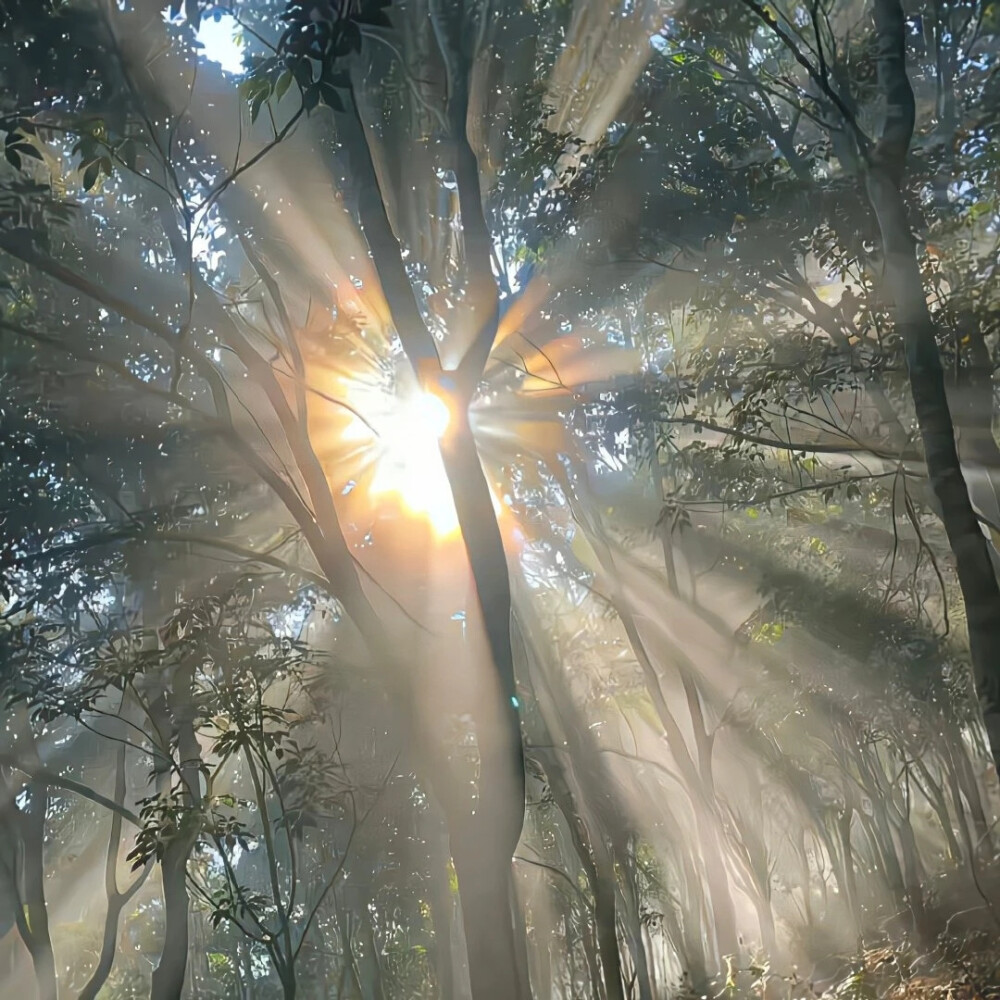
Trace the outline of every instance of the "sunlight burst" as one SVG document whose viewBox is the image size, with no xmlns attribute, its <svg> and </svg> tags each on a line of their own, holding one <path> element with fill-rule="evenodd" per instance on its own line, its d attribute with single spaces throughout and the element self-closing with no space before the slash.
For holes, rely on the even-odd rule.
<svg viewBox="0 0 1000 1000">
<path fill-rule="evenodd" d="M 451 417 L 448 404 L 437 395 L 426 391 L 417 391 L 397 398 L 395 406 L 379 420 L 380 451 L 369 492 L 373 498 L 393 497 L 408 514 L 425 518 L 438 537 L 448 537 L 458 532 L 458 519 L 439 448 L 439 440 L 447 431 Z"/>
</svg>

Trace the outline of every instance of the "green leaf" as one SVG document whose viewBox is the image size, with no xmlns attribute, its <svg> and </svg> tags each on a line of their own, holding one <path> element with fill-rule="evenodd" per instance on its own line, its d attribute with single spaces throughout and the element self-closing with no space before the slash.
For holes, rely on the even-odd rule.
<svg viewBox="0 0 1000 1000">
<path fill-rule="evenodd" d="M 274 93 L 277 100 L 280 101 L 293 81 L 294 75 L 290 69 L 286 69 L 278 78 L 274 86 Z"/>
<path fill-rule="evenodd" d="M 267 91 L 261 91 L 256 94 L 250 103 L 250 116 L 251 122 L 255 122 L 266 99 L 267 95 Z"/>
<path fill-rule="evenodd" d="M 321 94 L 323 102 L 333 110 L 342 112 L 345 108 L 343 101 L 335 87 L 325 83 L 320 85 Z"/>
<path fill-rule="evenodd" d="M 83 175 L 83 189 L 88 192 L 94 189 L 99 179 L 101 166 L 100 160 L 93 160 L 85 167 Z"/>
<path fill-rule="evenodd" d="M 127 139 L 121 145 L 118 150 L 118 154 L 128 169 L 134 171 L 136 167 L 137 151 L 135 142 L 131 139 Z"/>
<path fill-rule="evenodd" d="M 13 147 L 22 155 L 38 161 L 43 161 L 43 156 L 40 150 L 28 142 L 20 142 Z"/>
</svg>

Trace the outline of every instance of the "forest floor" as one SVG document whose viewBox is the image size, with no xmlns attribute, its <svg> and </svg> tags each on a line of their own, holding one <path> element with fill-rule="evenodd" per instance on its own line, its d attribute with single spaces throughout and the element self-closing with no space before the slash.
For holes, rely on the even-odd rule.
<svg viewBox="0 0 1000 1000">
<path fill-rule="evenodd" d="M 922 945 L 912 940 L 912 914 L 890 917 L 884 912 L 876 923 L 884 929 L 879 938 L 872 937 L 853 954 L 829 954 L 815 938 L 809 951 L 826 956 L 809 970 L 780 971 L 762 960 L 730 973 L 723 988 L 707 1000 L 914 1000 L 1000 1000 L 1000 856 L 978 863 L 974 876 L 965 865 L 953 869 L 924 885 L 923 914 L 925 929 Z"/>
<path fill-rule="evenodd" d="M 899 950 L 889 945 L 868 949 L 853 958 L 842 957 L 842 974 L 825 984 L 803 979 L 799 974 L 781 975 L 761 964 L 731 975 L 723 990 L 706 1000 L 857 1000 L 1000 1000 L 1000 933 L 961 941 L 941 942 L 933 952 L 916 952 L 911 949 Z"/>
<path fill-rule="evenodd" d="M 990 939 L 942 941 L 934 953 L 901 955 L 890 947 L 868 950 L 851 974 L 825 994 L 848 1000 L 997 1000 L 1000 996 L 1000 953 L 997 936 L 993 935 Z"/>
</svg>

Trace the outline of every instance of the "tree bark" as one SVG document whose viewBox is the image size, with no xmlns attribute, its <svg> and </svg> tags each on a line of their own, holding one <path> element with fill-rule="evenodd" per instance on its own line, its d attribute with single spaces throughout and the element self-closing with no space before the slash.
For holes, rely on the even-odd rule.
<svg viewBox="0 0 1000 1000">
<path fill-rule="evenodd" d="M 5 776 L 0 775 L 0 862 L 5 867 L 14 906 L 13 920 L 32 960 L 39 1000 L 57 1000 L 58 986 L 45 894 L 44 844 L 49 795 L 48 783 L 35 777 L 25 787 L 23 805 L 19 804 L 13 790 L 7 783 Z M 22 755 L 28 757 L 33 772 L 43 770 L 31 730 L 24 714 L 15 710 L 7 727 L 16 734 Z"/>
<path fill-rule="evenodd" d="M 623 982 L 617 932 L 616 881 L 612 859 L 605 845 L 598 843 L 577 808 L 556 752 L 536 750 L 545 770 L 554 800 L 566 821 L 576 853 L 585 873 L 594 898 L 594 919 L 596 928 L 597 950 L 603 975 L 606 997 L 610 1000 L 624 1000 Z M 596 837 L 602 836 L 599 830 Z"/>
<path fill-rule="evenodd" d="M 940 506 L 941 516 L 954 557 L 966 611 L 973 673 L 994 763 L 1000 767 L 1000 589 L 992 564 L 988 543 L 978 523 L 960 465 L 933 320 L 930 314 L 900 184 L 915 121 L 915 103 L 905 64 L 905 17 L 899 0 L 876 0 L 874 7 L 877 42 L 878 79 L 887 104 L 885 125 L 870 158 L 866 190 L 880 229 L 884 259 L 883 287 L 903 343 L 912 396 L 923 444 L 930 483 Z"/>
<path fill-rule="evenodd" d="M 151 866 L 151 862 L 126 890 L 120 892 L 117 886 L 116 870 L 121 839 L 122 817 L 118 812 L 112 814 L 105 870 L 105 888 L 107 900 L 107 908 L 101 949 L 97 965 L 76 1000 L 95 1000 L 111 972 L 115 958 L 119 919 L 124 908 L 144 882 Z M 114 801 L 124 808 L 126 790 L 125 769 L 125 744 L 120 747 L 117 756 Z"/>
<path fill-rule="evenodd" d="M 184 987 L 189 948 L 189 898 L 186 881 L 188 857 L 197 837 L 197 825 L 192 814 L 200 805 L 200 749 L 195 735 L 192 703 L 193 665 L 185 664 L 177 668 L 172 685 L 169 712 L 164 708 L 159 715 L 173 729 L 176 737 L 181 785 L 180 793 L 185 808 L 179 828 L 167 843 L 160 863 L 165 917 L 165 935 L 159 961 L 152 974 L 150 1000 L 179 1000 Z"/>
<path fill-rule="evenodd" d="M 468 418 L 468 408 L 478 382 L 495 330 L 498 311 L 487 304 L 476 311 L 483 324 L 458 373 L 441 372 L 434 341 L 422 319 L 382 197 L 356 95 L 352 91 L 349 110 L 340 116 L 341 133 L 361 185 L 358 208 L 361 222 L 400 339 L 419 380 L 426 386 L 431 371 L 441 384 L 436 387 L 450 397 L 453 421 L 441 450 L 485 626 L 492 664 L 469 711 L 475 722 L 480 764 L 478 802 L 455 806 L 453 790 L 439 788 L 448 776 L 439 776 L 437 795 L 447 810 L 453 860 L 458 878 L 474 1000 L 517 1000 L 523 993 L 511 906 L 511 862 L 524 820 L 523 756 L 510 635 L 510 592 L 506 557 L 490 494 Z M 475 206 L 463 192 L 463 229 L 475 215 Z M 469 152 L 464 130 L 459 138 L 462 162 L 468 167 Z M 485 288 L 480 268 L 476 269 L 475 289 Z"/>
<path fill-rule="evenodd" d="M 38 1000 L 57 1000 L 58 992 L 54 955 L 49 930 L 47 907 L 44 890 L 44 864 L 43 860 L 45 821 L 48 804 L 48 788 L 33 781 L 28 787 L 28 800 L 21 816 L 23 892 L 22 911 L 18 919 L 18 926 L 32 959 L 38 992 Z"/>
</svg>

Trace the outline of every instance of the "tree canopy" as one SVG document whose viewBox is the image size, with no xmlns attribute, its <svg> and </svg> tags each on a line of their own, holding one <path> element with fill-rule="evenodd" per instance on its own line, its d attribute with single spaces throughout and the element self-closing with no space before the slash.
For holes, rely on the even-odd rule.
<svg viewBox="0 0 1000 1000">
<path fill-rule="evenodd" d="M 985 998 L 997 980 L 1000 711 L 1000 472 L 994 384 L 1000 337 L 999 4 L 966 0 L 226 0 L 5 0 L 0 3 L 0 518 L 0 961 L 6 994 L 58 998 L 426 998 L 893 997 L 950 990 Z"/>
</svg>

